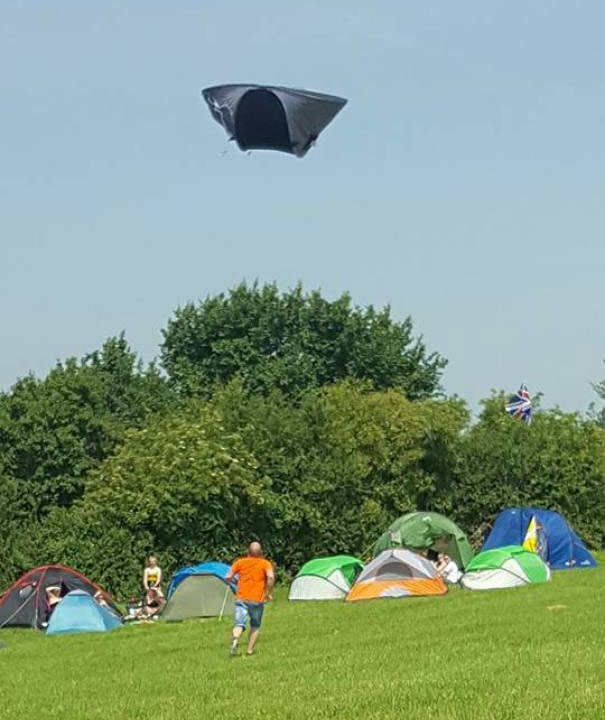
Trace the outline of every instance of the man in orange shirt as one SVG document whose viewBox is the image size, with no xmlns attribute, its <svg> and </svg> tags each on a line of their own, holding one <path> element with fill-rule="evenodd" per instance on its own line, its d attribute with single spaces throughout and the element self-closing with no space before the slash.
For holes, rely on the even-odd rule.
<svg viewBox="0 0 605 720">
<path fill-rule="evenodd" d="M 272 600 L 271 593 L 275 580 L 272 564 L 263 557 L 261 545 L 257 542 L 251 542 L 248 551 L 248 555 L 235 561 L 226 577 L 227 582 L 237 577 L 237 585 L 233 631 L 230 649 L 230 655 L 236 655 L 239 640 L 245 629 L 248 618 L 250 622 L 250 631 L 246 655 L 252 655 L 257 640 L 261 625 L 265 602 Z"/>
</svg>

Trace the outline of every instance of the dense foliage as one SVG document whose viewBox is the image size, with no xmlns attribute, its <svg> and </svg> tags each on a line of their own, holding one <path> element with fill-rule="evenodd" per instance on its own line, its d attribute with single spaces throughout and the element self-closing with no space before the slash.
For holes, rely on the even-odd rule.
<svg viewBox="0 0 605 720">
<path fill-rule="evenodd" d="M 605 431 L 592 422 L 583 420 L 576 414 L 555 411 L 537 413 L 531 427 L 513 420 L 502 412 L 504 397 L 496 396 L 485 402 L 481 418 L 461 440 L 458 455 L 458 464 L 449 507 L 466 529 L 481 535 L 500 508 L 515 505 L 536 505 L 560 511 L 593 547 L 603 547 L 605 540 Z"/>
<path fill-rule="evenodd" d="M 399 515 L 415 509 L 439 510 L 456 521 L 478 542 L 499 509 L 514 504 L 532 504 L 560 510 L 594 548 L 605 543 L 605 431 L 593 420 L 557 411 L 539 412 L 530 427 L 505 415 L 502 395 L 486 400 L 480 419 L 472 423 L 463 401 L 439 396 L 439 378 L 444 361 L 411 338 L 411 322 L 393 323 L 387 311 L 353 309 L 347 297 L 330 304 L 317 293 L 305 295 L 300 288 L 281 296 L 274 287 L 239 286 L 232 293 L 177 311 L 165 334 L 162 356 L 166 377 L 154 365 L 143 367 L 122 336 L 108 340 L 98 353 L 56 365 L 43 380 L 27 376 L 0 397 L 0 524 L 4 531 L 0 554 L 0 586 L 6 586 L 33 563 L 63 562 L 78 568 L 122 596 L 139 592 L 141 568 L 147 553 L 155 551 L 168 574 L 181 564 L 213 558 L 229 561 L 251 538 L 260 538 L 282 573 L 290 573 L 313 555 L 342 552 L 364 555 L 388 524 Z"/>
<path fill-rule="evenodd" d="M 409 317 L 399 324 L 391 319 L 389 307 L 379 311 L 370 306 L 364 309 L 353 307 L 347 294 L 331 303 L 317 291 L 305 294 L 300 286 L 290 292 L 281 294 L 275 285 L 251 286 L 242 283 L 228 294 L 210 297 L 198 305 L 190 304 L 177 310 L 164 332 L 162 363 L 175 385 L 186 394 L 202 394 L 239 376 L 250 390 L 262 393 L 278 390 L 295 400 L 305 391 L 349 378 L 369 381 L 375 389 L 400 388 L 411 400 L 431 397 L 438 390 L 441 374 L 446 362 L 438 353 L 427 353 L 423 341 L 413 338 L 412 322 Z"/>
<path fill-rule="evenodd" d="M 605 427 L 605 404 L 598 407 L 594 402 L 590 408 L 590 414 L 593 418 L 601 427 Z M 605 380 L 602 380 L 597 383 L 593 383 L 593 388 L 602 404 L 605 402 Z"/>
<path fill-rule="evenodd" d="M 239 388 L 230 388 L 209 403 L 196 402 L 129 435 L 119 450 L 91 476 L 85 496 L 70 512 L 56 511 L 43 528 L 44 547 L 123 592 L 132 590 L 138 581 L 141 559 L 151 547 L 161 554 L 164 563 L 171 568 L 198 558 L 216 557 L 229 560 L 253 537 L 262 538 L 269 553 L 282 569 L 296 567 L 312 554 L 332 551 L 365 550 L 374 542 L 376 531 L 394 516 L 424 504 L 436 493 L 439 479 L 435 469 L 450 451 L 466 415 L 457 403 L 428 401 L 414 405 L 398 392 L 372 393 L 347 386 L 335 386 L 308 396 L 301 407 L 291 408 L 280 398 L 264 399 L 246 394 Z"/>
</svg>

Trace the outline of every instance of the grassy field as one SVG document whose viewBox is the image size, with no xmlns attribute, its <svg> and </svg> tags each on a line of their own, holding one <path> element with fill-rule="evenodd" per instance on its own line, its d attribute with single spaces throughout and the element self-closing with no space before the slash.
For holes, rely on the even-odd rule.
<svg viewBox="0 0 605 720">
<path fill-rule="evenodd" d="M 481 593 L 453 590 L 446 597 L 373 601 L 354 605 L 335 603 L 288 604 L 283 591 L 267 610 L 264 629 L 255 657 L 227 657 L 229 621 L 201 621 L 128 627 L 106 635 L 51 637 L 32 631 L 0 631 L 0 639 L 8 646 L 0 651 L 0 719 L 23 717 L 119 720 L 202 718 L 336 718 L 498 720 L 537 717 L 551 719 L 605 718 L 605 631 L 604 614 L 605 569 L 557 572 L 549 585 Z"/>
</svg>

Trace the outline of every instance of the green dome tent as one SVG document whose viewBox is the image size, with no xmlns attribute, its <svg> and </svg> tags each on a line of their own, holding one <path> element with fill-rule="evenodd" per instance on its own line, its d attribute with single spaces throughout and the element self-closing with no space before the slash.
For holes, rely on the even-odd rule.
<svg viewBox="0 0 605 720">
<path fill-rule="evenodd" d="M 305 563 L 292 583 L 289 594 L 289 600 L 320 600 L 343 599 L 347 595 L 363 567 L 363 563 L 355 557 L 346 555 L 338 555 L 329 557 L 317 558 Z"/>
<path fill-rule="evenodd" d="M 374 545 L 373 556 L 375 557 L 385 550 L 393 548 L 407 548 L 413 550 L 432 550 L 446 554 L 454 560 L 460 569 L 466 568 L 472 557 L 473 553 L 465 534 L 457 525 L 445 517 L 435 512 L 414 512 L 398 518 L 378 540 Z"/>
<path fill-rule="evenodd" d="M 515 587 L 530 584 L 550 581 L 551 573 L 550 569 L 537 554 L 527 550 L 521 546 L 510 545 L 484 551 L 475 556 L 470 563 L 461 581 L 462 586 L 468 589 L 481 590 Z"/>
</svg>

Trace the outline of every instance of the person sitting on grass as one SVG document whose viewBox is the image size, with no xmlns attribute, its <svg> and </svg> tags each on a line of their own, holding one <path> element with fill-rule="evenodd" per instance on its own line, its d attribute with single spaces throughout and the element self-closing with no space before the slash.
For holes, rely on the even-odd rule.
<svg viewBox="0 0 605 720">
<path fill-rule="evenodd" d="M 165 602 L 164 596 L 158 588 L 151 587 L 146 594 L 144 604 L 142 610 L 142 617 L 148 618 L 152 618 L 160 613 L 164 606 Z"/>
<path fill-rule="evenodd" d="M 155 588 L 150 588 L 145 594 L 142 601 L 135 605 L 132 602 L 129 606 L 129 611 L 124 620 L 129 621 L 144 620 L 151 619 L 158 616 L 165 604 L 164 596 Z"/>
<path fill-rule="evenodd" d="M 457 584 L 460 581 L 462 574 L 459 569 L 457 563 L 447 555 L 443 553 L 439 553 L 437 561 L 435 565 L 438 575 L 443 579 L 446 584 L 453 585 Z"/>
</svg>

